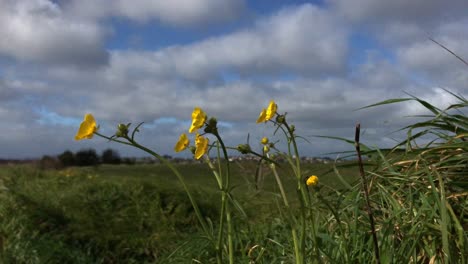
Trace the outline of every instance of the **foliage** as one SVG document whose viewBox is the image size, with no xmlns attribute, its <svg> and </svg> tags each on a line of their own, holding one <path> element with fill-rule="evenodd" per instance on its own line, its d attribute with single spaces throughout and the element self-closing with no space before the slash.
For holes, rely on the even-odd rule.
<svg viewBox="0 0 468 264">
<path fill-rule="evenodd" d="M 45 155 L 38 161 L 38 165 L 39 169 L 56 169 L 60 167 L 59 161 L 55 158 L 51 156 L 47 155 Z"/>
<path fill-rule="evenodd" d="M 119 153 L 115 150 L 109 148 L 103 151 L 101 156 L 101 160 L 103 164 L 119 164 L 121 163 L 121 159 Z"/>
<path fill-rule="evenodd" d="M 191 238 L 196 231 L 196 221 L 191 206 L 183 192 L 168 185 L 160 187 L 154 182 L 132 180 L 131 176 L 120 177 L 116 182 L 108 178 L 102 178 L 99 171 L 92 169 L 67 169 L 59 172 L 53 171 L 43 172 L 21 167 L 13 170 L 9 177 L 3 179 L 9 194 L 1 196 L 3 202 L 0 208 L 0 234 L 4 234 L 4 244 L 0 260 L 1 263 L 131 263 L 157 262 L 164 256 L 170 254 L 182 239 Z M 203 202 L 204 213 L 208 216 L 212 215 L 217 209 Z"/>
<path fill-rule="evenodd" d="M 61 165 L 65 167 L 74 166 L 76 163 L 75 158 L 75 154 L 69 150 L 67 150 L 57 156 L 58 160 L 60 161 Z"/>
<path fill-rule="evenodd" d="M 76 166 L 95 166 L 99 164 L 99 157 L 95 150 L 93 149 L 85 149 L 78 151 L 75 155 Z"/>
</svg>

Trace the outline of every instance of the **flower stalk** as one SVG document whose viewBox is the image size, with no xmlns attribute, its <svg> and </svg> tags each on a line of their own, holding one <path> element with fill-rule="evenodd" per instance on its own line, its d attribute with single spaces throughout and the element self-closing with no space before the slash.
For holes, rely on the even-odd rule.
<svg viewBox="0 0 468 264">
<path fill-rule="evenodd" d="M 220 135 L 219 134 L 217 128 L 210 132 L 216 137 L 221 147 L 223 154 L 225 162 L 226 170 L 225 177 L 222 181 L 223 186 L 221 192 L 222 190 L 222 201 L 221 208 L 225 210 L 224 212 L 226 217 L 226 222 L 228 230 L 227 234 L 228 236 L 228 247 L 229 263 L 232 264 L 234 263 L 234 256 L 233 233 L 232 218 L 229 200 L 230 192 L 230 173 L 231 175 L 229 157 L 227 153 L 227 149 Z M 223 229 L 220 227 L 218 238 L 218 246 L 221 246 Z M 222 213 L 221 211 L 221 218 L 223 218 Z"/>
<path fill-rule="evenodd" d="M 363 189 L 366 202 L 366 208 L 370 223 L 374 247 L 374 251 L 376 262 L 377 264 L 381 264 L 380 258 L 379 247 L 375 228 L 374 219 L 370 202 L 368 187 L 367 179 L 366 179 L 361 155 L 359 138 L 360 140 L 360 124 L 357 124 L 355 130 L 355 146 L 358 158 L 359 168 L 362 184 Z"/>
</svg>

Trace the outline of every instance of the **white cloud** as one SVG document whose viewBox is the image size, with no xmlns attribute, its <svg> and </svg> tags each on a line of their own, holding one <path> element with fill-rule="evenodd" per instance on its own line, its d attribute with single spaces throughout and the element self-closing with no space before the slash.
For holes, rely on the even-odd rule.
<svg viewBox="0 0 468 264">
<path fill-rule="evenodd" d="M 405 97 L 404 91 L 421 97 L 432 103 L 444 106 L 452 100 L 437 87 L 443 87 L 455 92 L 467 91 L 460 84 L 466 84 L 468 75 L 454 70 L 458 62 L 422 36 L 425 32 L 422 21 L 392 20 L 389 14 L 371 18 L 379 21 L 370 33 L 393 52 L 396 57 L 389 59 L 383 51 L 375 50 L 360 51 L 365 58 L 363 63 L 348 69 L 348 37 L 355 24 L 342 22 L 333 11 L 307 4 L 283 9 L 260 19 L 250 27 L 187 44 L 170 46 L 156 50 L 141 51 L 131 50 L 110 50 L 108 63 L 105 67 L 89 69 L 57 65 L 57 61 L 81 65 L 94 52 L 102 51 L 98 44 L 103 41 L 102 30 L 96 19 L 120 15 L 134 20 L 131 14 L 140 14 L 143 21 L 157 19 L 173 24 L 201 22 L 194 17 L 181 13 L 166 15 L 187 17 L 185 21 L 165 20 L 145 2 L 135 2 L 135 10 L 118 13 L 121 7 L 105 8 L 107 1 L 53 2 L 38 1 L 2 2 L 1 19 L 15 21 L 26 25 L 22 42 L 18 31 L 13 35 L 18 47 L 30 42 L 31 50 L 23 54 L 4 43 L 10 49 L 0 48 L 0 52 L 12 57 L 11 62 L 0 61 L 3 70 L 0 76 L 0 118 L 3 122 L 0 143 L 2 150 L 0 156 L 37 156 L 43 154 L 56 154 L 66 149 L 118 147 L 98 138 L 91 141 L 73 142 L 76 127 L 58 122 L 54 118 L 70 120 L 81 119 L 84 113 L 92 112 L 101 125 L 102 132 L 107 135 L 114 133 L 114 126 L 120 122 L 136 123 L 143 121 L 150 123 L 138 137 L 145 144 L 163 153 L 173 154 L 172 147 L 180 132 L 188 130 L 192 108 L 200 105 L 208 114 L 229 125 L 219 128 L 229 145 L 243 144 L 250 133 L 252 142 L 272 133 L 273 129 L 270 125 L 254 124 L 260 111 L 272 98 L 278 102 L 280 112 L 288 112 L 288 120 L 295 124 L 299 134 L 312 141 L 312 145 L 304 144 L 301 153 L 308 155 L 340 150 L 344 147 L 336 142 L 310 137 L 319 134 L 353 138 L 355 124 L 361 121 L 363 129 L 368 131 L 362 141 L 371 144 L 383 143 L 389 146 L 392 142 L 386 134 L 412 121 L 402 116 L 423 113 L 424 109 L 411 102 L 354 111 L 358 108 L 390 98 Z M 457 51 L 464 53 L 467 46 L 463 19 L 457 18 L 449 23 L 438 22 L 431 29 L 436 39 Z M 383 7 L 363 1 L 354 1 L 363 4 L 363 9 L 378 10 Z M 142 153 L 126 148 L 121 148 L 123 155 L 137 155 Z M 426 83 L 416 81 L 419 72 L 428 73 Z M 215 2 L 197 2 L 203 9 L 216 4 Z M 53 114 L 49 119 L 41 117 L 37 109 Z M 81 13 L 94 8 L 97 13 L 86 17 Z M 82 5 L 71 17 L 71 4 Z M 21 62 L 17 59 L 36 61 L 36 65 Z M 175 122 L 153 122 L 170 118 Z M 32 24 L 43 26 L 34 32 Z M 69 46 L 77 50 L 68 54 Z M 381 4 L 391 12 L 393 7 Z M 64 37 L 68 40 L 60 41 L 56 36 Z M 58 57 L 48 49 L 57 50 Z M 143 5 L 149 10 L 141 11 Z M 440 76 L 440 82 L 433 81 Z"/>
<path fill-rule="evenodd" d="M 117 70 L 125 70 L 132 69 L 132 72 L 146 72 L 161 76 L 171 75 L 175 77 L 198 81 L 204 81 L 220 75 L 222 71 L 233 71 L 245 76 L 260 74 L 296 73 L 306 75 L 322 75 L 344 71 L 347 49 L 347 33 L 343 26 L 328 12 L 311 5 L 302 5 L 302 6 L 285 9 L 272 16 L 262 19 L 252 28 L 239 31 L 227 35 L 211 38 L 194 44 L 182 46 L 174 46 L 155 52 L 114 51 L 112 55 L 113 66 Z"/>
<path fill-rule="evenodd" d="M 390 21 L 414 22 L 419 23 L 436 24 L 443 20 L 447 21 L 453 19 L 466 16 L 466 11 L 468 8 L 468 2 L 464 0 L 452 0 L 448 1 L 432 0 L 414 0 L 410 1 L 404 0 L 382 1 L 367 0 L 328 0 L 329 4 L 344 16 L 352 21 L 368 23 L 373 22 L 378 24 Z"/>
<path fill-rule="evenodd" d="M 124 17 L 135 21 L 146 22 L 153 20 L 158 20 L 165 23 L 173 25 L 184 26 L 205 25 L 211 22 L 223 22 L 232 20 L 238 17 L 243 10 L 245 5 L 243 0 L 173 0 L 169 1 L 139 0 L 75 0 L 63 4 L 69 13 L 79 17 L 98 18 L 104 18 L 110 16 L 115 16 Z"/>
<path fill-rule="evenodd" d="M 21 60 L 38 62 L 43 63 L 62 64 L 78 66 L 84 66 L 101 65 L 107 63 L 107 54 L 103 47 L 103 29 L 95 24 L 84 21 L 70 20 L 64 16 L 59 6 L 47 0 L 21 0 L 17 1 L 9 0 L 2 0 L 0 4 L 0 34 L 3 38 L 0 42 L 0 55 L 11 57 Z"/>
<path fill-rule="evenodd" d="M 425 0 L 407 1 L 403 0 L 389 1 L 355 0 L 328 0 L 331 8 L 342 15 L 345 19 L 353 24 L 371 32 L 372 37 L 378 40 L 380 45 L 393 53 L 395 60 L 400 66 L 402 70 L 413 75 L 414 79 L 429 85 L 433 82 L 446 85 L 455 90 L 460 90 L 467 84 L 466 67 L 452 55 L 429 39 L 433 38 L 463 58 L 468 59 L 468 31 L 466 26 L 468 22 L 465 10 L 468 10 L 468 1 L 460 0 L 443 1 L 435 0 Z"/>
<path fill-rule="evenodd" d="M 434 71 L 446 69 L 452 69 L 462 65 L 456 58 L 440 46 L 426 38 L 423 38 L 418 41 L 414 41 L 405 45 L 401 45 L 397 53 L 398 56 L 403 63 L 409 67 L 423 69 L 430 71 Z M 465 26 L 468 20 L 463 20 L 457 22 L 447 23 L 433 29 L 433 33 L 430 37 L 461 56 L 468 56 L 468 31 Z"/>
</svg>

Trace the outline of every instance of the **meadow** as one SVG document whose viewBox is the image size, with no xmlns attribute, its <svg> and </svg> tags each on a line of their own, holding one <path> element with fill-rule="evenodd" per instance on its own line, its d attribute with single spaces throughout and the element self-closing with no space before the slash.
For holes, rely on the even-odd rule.
<svg viewBox="0 0 468 264">
<path fill-rule="evenodd" d="M 202 116 L 197 129 L 206 126 L 205 132 L 213 134 L 219 140 L 211 144 L 213 159 L 206 158 L 207 142 L 197 136 L 194 154 L 198 161 L 188 164 L 169 163 L 140 165 L 104 165 L 92 167 L 69 167 L 58 170 L 39 169 L 33 166 L 4 166 L 0 168 L 0 261 L 7 263 L 467 263 L 468 255 L 468 154 L 468 118 L 461 112 L 468 104 L 464 98 L 453 95 L 461 101 L 442 110 L 416 98 L 405 99 L 421 104 L 432 113 L 423 121 L 407 127 L 408 138 L 390 150 L 371 149 L 358 140 L 340 139 L 356 145 L 357 156 L 342 162 L 322 163 L 303 163 L 298 155 L 295 130 L 272 104 L 258 117 L 262 122 L 272 118 L 274 125 L 283 129 L 289 148 L 283 153 L 265 139 L 262 154 L 255 153 L 247 144 L 236 147 L 243 154 L 255 154 L 258 160 L 237 162 L 225 158 L 225 148 L 216 128 L 217 123 L 195 108 L 194 123 Z M 128 125 L 119 125 L 113 141 L 137 147 L 157 157 L 161 157 L 137 143 L 133 138 L 138 126 L 131 132 Z M 415 144 L 418 138 L 431 135 L 432 140 L 423 144 Z M 396 103 L 404 100 L 389 100 L 379 104 Z M 101 135 L 93 128 L 86 133 Z M 285 159 L 277 161 L 278 155 Z"/>
<path fill-rule="evenodd" d="M 202 252 L 192 252 L 198 243 L 207 243 L 197 229 L 197 222 L 189 202 L 179 183 L 166 166 L 157 163 L 147 165 L 103 165 L 96 167 L 73 167 L 60 170 L 41 170 L 32 165 L 21 165 L 1 166 L 0 171 L 3 187 L 2 195 L 1 220 L 2 259 L 4 263 L 151 263 L 155 262 L 184 263 L 192 258 L 199 258 Z M 233 181 L 236 186 L 234 191 L 243 207 L 258 239 L 262 232 L 270 232 L 281 227 L 282 223 L 278 205 L 277 188 L 271 173 L 265 172 L 262 179 L 255 180 L 256 162 L 239 162 L 234 168 Z M 209 168 L 203 164 L 177 165 L 183 174 L 187 176 L 187 182 L 202 205 L 203 212 L 215 220 L 219 210 L 219 194 Z M 332 174 L 332 164 L 306 164 L 309 169 L 320 172 L 322 183 L 337 187 L 343 184 Z M 284 183 L 288 193 L 294 194 L 295 180 L 292 178 Z M 346 169 L 350 173 L 346 177 L 350 182 L 355 181 L 356 169 Z M 270 241 L 271 250 L 284 250 L 283 245 Z M 245 250 L 256 244 L 253 236 L 251 241 L 244 241 Z M 272 238 L 281 234 L 275 234 Z"/>
</svg>

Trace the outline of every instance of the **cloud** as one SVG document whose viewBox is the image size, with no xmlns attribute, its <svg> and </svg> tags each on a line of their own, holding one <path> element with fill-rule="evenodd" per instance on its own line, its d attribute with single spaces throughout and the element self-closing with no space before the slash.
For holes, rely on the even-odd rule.
<svg viewBox="0 0 468 264">
<path fill-rule="evenodd" d="M 101 149 L 109 147 L 120 149 L 123 155 L 141 155 L 143 153 L 98 139 L 76 142 L 72 140 L 77 128 L 75 123 L 87 112 L 94 113 L 104 135 L 115 133 L 115 124 L 147 122 L 137 137 L 143 143 L 163 153 L 173 154 L 172 148 L 180 133 L 188 130 L 192 108 L 199 106 L 222 123 L 220 131 L 227 144 L 233 146 L 245 142 L 249 134 L 253 146 L 263 136 L 271 136 L 274 130 L 271 124 L 254 124 L 260 111 L 272 98 L 278 102 L 280 113 L 287 112 L 287 119 L 296 126 L 298 133 L 312 142 L 304 144 L 300 154 L 312 155 L 341 150 L 347 147 L 336 142 L 316 138 L 311 135 L 326 135 L 353 138 L 355 123 L 361 122 L 365 134 L 362 139 L 363 143 L 387 146 L 393 145 L 392 137 L 400 141 L 405 135 L 387 135 L 391 131 L 402 127 L 412 121 L 403 116 L 425 114 L 423 107 L 413 103 L 390 105 L 354 111 L 361 107 L 391 98 L 406 97 L 405 92 L 415 95 L 443 108 L 452 101 L 441 88 L 457 92 L 465 92 L 466 74 L 458 70 L 458 62 L 425 38 L 425 26 L 432 23 L 425 18 L 411 21 L 402 19 L 397 22 L 390 14 L 383 14 L 381 20 L 377 17 L 366 18 L 367 11 L 351 20 L 335 13 L 336 9 L 307 4 L 287 7 L 260 18 L 248 27 L 241 28 L 190 43 L 164 47 L 157 50 L 108 50 L 106 63 L 85 59 L 102 50 L 104 20 L 112 16 L 132 18 L 130 14 L 118 13 L 120 7 L 104 8 L 108 1 L 60 1 L 38 1 L 3 2 L 1 19 L 11 18 L 6 25 L 14 25 L 15 19 L 27 25 L 22 45 L 29 43 L 31 50 L 25 53 L 0 48 L 2 54 L 9 56 L 9 60 L 1 59 L 2 71 L 0 77 L 0 118 L 3 122 L 0 143 L 2 150 L 0 157 L 7 155 L 26 157 L 47 154 L 57 154 L 68 148 L 75 150 L 86 147 Z M 383 45 L 378 49 L 360 50 L 363 60 L 349 69 L 349 36 L 358 29 L 352 27 L 371 18 L 378 22 L 368 32 Z M 456 16 L 450 23 L 439 21 L 430 28 L 436 39 L 457 51 L 465 53 L 466 47 L 464 20 Z M 148 9 L 141 19 L 164 20 L 145 2 L 133 2 Z M 378 10 L 382 7 L 363 1 L 354 1 L 363 4 L 363 9 Z M 164 21 L 169 24 L 186 23 L 200 23 L 193 17 L 183 22 Z M 92 11 L 93 3 L 96 14 L 84 15 L 86 8 Z M 71 6 L 81 4 L 82 9 L 72 12 Z M 208 2 L 197 2 L 206 7 L 216 3 Z M 105 66 L 88 69 L 87 64 Z M 43 26 L 33 32 L 32 24 Z M 191 17 L 180 13 L 171 16 Z M 382 5 L 392 12 L 392 6 Z M 63 67 L 63 65 L 76 65 L 80 67 Z M 48 52 L 52 47 L 59 53 Z M 12 36 L 23 36 L 18 32 Z"/>
<path fill-rule="evenodd" d="M 443 48 L 428 39 L 423 38 L 418 41 L 414 41 L 403 45 L 399 45 L 396 50 L 397 57 L 400 62 L 411 70 L 416 70 L 426 74 L 428 78 L 441 81 L 442 80 L 450 82 L 450 84 L 460 87 L 466 83 L 466 70 L 466 66 L 454 56 Z M 460 20 L 460 21 L 444 24 L 434 28 L 430 37 L 434 39 L 461 57 L 468 58 L 468 31 L 465 26 L 468 20 Z"/>
<path fill-rule="evenodd" d="M 76 115 L 76 109 L 100 113 L 102 118 L 122 122 L 118 117 L 148 121 L 167 116 L 186 119 L 196 104 L 225 116 L 231 122 L 238 122 L 248 120 L 247 115 L 253 120 L 257 118 L 258 102 L 282 94 L 278 91 L 271 93 L 275 88 L 269 84 L 284 73 L 313 78 L 341 74 L 345 69 L 347 48 L 346 31 L 340 23 L 335 21 L 326 11 L 310 5 L 303 5 L 284 9 L 270 16 L 262 18 L 250 28 L 243 29 L 233 33 L 206 39 L 192 44 L 173 46 L 156 51 L 110 51 L 110 59 L 109 66 L 94 72 L 56 68 L 48 71 L 48 77 L 54 80 L 54 87 L 68 87 L 68 103 L 63 103 L 54 110 L 65 115 Z M 236 76 L 233 81 L 224 81 L 224 73 Z M 266 76 L 265 83 L 256 81 L 256 76 Z M 241 103 L 246 105 L 240 109 L 233 111 Z"/>
<path fill-rule="evenodd" d="M 259 74 L 271 75 L 285 73 L 295 73 L 308 76 L 343 72 L 347 53 L 347 32 L 341 24 L 335 20 L 331 14 L 312 5 L 307 4 L 282 10 L 271 16 L 259 20 L 253 28 L 246 29 L 222 36 L 210 38 L 197 43 L 181 46 L 173 46 L 156 52 L 114 51 L 112 55 L 113 66 L 118 70 L 132 69 L 132 72 L 150 72 L 158 76 L 167 76 L 195 81 L 202 81 L 211 80 L 215 77 L 221 78 L 223 72 L 228 71 L 247 77 Z"/>
<path fill-rule="evenodd" d="M 83 67 L 102 65 L 106 64 L 108 59 L 108 55 L 103 46 L 103 39 L 105 31 L 101 27 L 96 24 L 85 21 L 76 20 L 72 20 L 64 16 L 62 11 L 58 5 L 46 0 L 21 0 L 17 1 L 9 0 L 3 0 L 0 4 L 0 34 L 4 41 L 0 41 L 0 55 L 11 57 L 19 60 L 50 64 L 63 65 L 69 65 Z"/>
<path fill-rule="evenodd" d="M 19 92 L 14 90 L 11 86 L 11 84 L 10 84 L 5 81 L 1 79 L 0 80 L 0 102 L 8 102 L 13 100 L 19 97 Z"/>
<path fill-rule="evenodd" d="M 410 1 L 402 0 L 385 1 L 365 0 L 328 0 L 327 2 L 335 9 L 345 17 L 351 21 L 365 23 L 385 23 L 389 21 L 401 21 L 407 23 L 439 24 L 441 20 L 449 20 L 467 16 L 465 10 L 468 8 L 468 2 L 464 0 L 453 0 L 449 1 L 431 0 L 414 0 Z"/>
<path fill-rule="evenodd" d="M 128 18 L 128 19 L 144 23 L 153 20 L 157 20 L 167 24 L 179 26 L 193 26 L 206 25 L 209 23 L 230 21 L 238 17 L 245 8 L 245 4 L 243 0 L 180 0 L 164 1 L 142 0 L 75 0 L 63 4 L 68 12 L 76 16 L 96 19 L 105 18 L 111 16 Z"/>
<path fill-rule="evenodd" d="M 329 0 L 328 3 L 332 9 L 356 27 L 362 29 L 367 34 L 378 41 L 379 45 L 390 51 L 395 60 L 400 66 L 402 70 L 412 74 L 415 81 L 426 84 L 433 82 L 440 83 L 456 91 L 461 91 L 467 80 L 466 73 L 466 67 L 452 55 L 429 39 L 433 38 L 463 58 L 468 58 L 468 33 L 466 25 L 468 21 L 465 10 L 468 10 L 468 2 L 461 0 L 446 1 L 428 0 L 404 1 L 405 0 L 389 1 L 355 0 Z"/>
<path fill-rule="evenodd" d="M 401 128 L 411 120 L 401 118 L 407 115 L 424 113 L 423 108 L 411 103 L 386 106 L 356 111 L 356 109 L 388 98 L 405 96 L 402 91 L 407 91 L 419 95 L 434 103 L 447 103 L 449 98 L 441 99 L 441 89 L 428 89 L 424 87 L 415 87 L 398 71 L 398 67 L 380 59 L 369 57 L 368 61 L 356 70 L 352 79 L 341 76 L 317 79 L 313 78 L 301 78 L 290 80 L 276 80 L 260 83 L 249 80 L 242 80 L 221 84 L 213 84 L 201 89 L 195 85 L 188 86 L 175 80 L 153 79 L 149 73 L 144 79 L 130 87 L 124 85 L 127 81 L 131 83 L 133 79 L 117 81 L 102 74 L 96 74 L 93 80 L 87 80 L 95 86 L 82 87 L 71 79 L 62 85 L 71 91 L 58 91 L 42 96 L 37 93 L 34 104 L 17 99 L 11 108 L 0 107 L 0 117 L 6 122 L 11 124 L 0 137 L 0 142 L 8 151 L 9 155 L 27 155 L 57 154 L 66 149 L 75 150 L 86 147 L 101 149 L 109 147 L 116 148 L 125 155 L 142 155 L 143 153 L 108 142 L 99 138 L 90 141 L 74 142 L 72 138 L 78 127 L 55 121 L 69 118 L 80 119 L 85 112 L 92 112 L 101 126 L 101 132 L 106 135 L 114 133 L 116 124 L 131 122 L 135 124 L 144 121 L 150 125 L 143 128 L 137 139 L 141 142 L 163 153 L 173 154 L 172 147 L 179 134 L 188 130 L 191 111 L 194 106 L 200 106 L 211 116 L 217 117 L 219 121 L 230 125 L 221 127 L 220 131 L 227 144 L 233 146 L 245 142 L 249 133 L 253 146 L 263 136 L 272 136 L 274 129 L 271 124 L 254 124 L 261 109 L 266 106 L 270 99 L 277 100 L 280 113 L 287 112 L 289 121 L 295 125 L 299 134 L 306 137 L 312 143 L 301 142 L 301 154 L 306 155 L 316 155 L 353 147 L 333 141 L 316 138 L 312 135 L 328 135 L 352 138 L 355 124 L 361 121 L 363 129 L 366 133 L 362 140 L 367 144 L 375 144 L 389 146 L 394 143 L 391 138 L 402 139 L 404 135 L 386 135 L 391 131 Z M 23 105 L 42 105 L 52 114 L 44 116 Z M 172 122 L 152 122 L 173 116 Z M 62 99 L 52 101 L 46 101 L 49 97 Z M 58 79 L 49 79 L 50 84 Z M 47 151 L 42 147 L 48 145 Z"/>
</svg>

